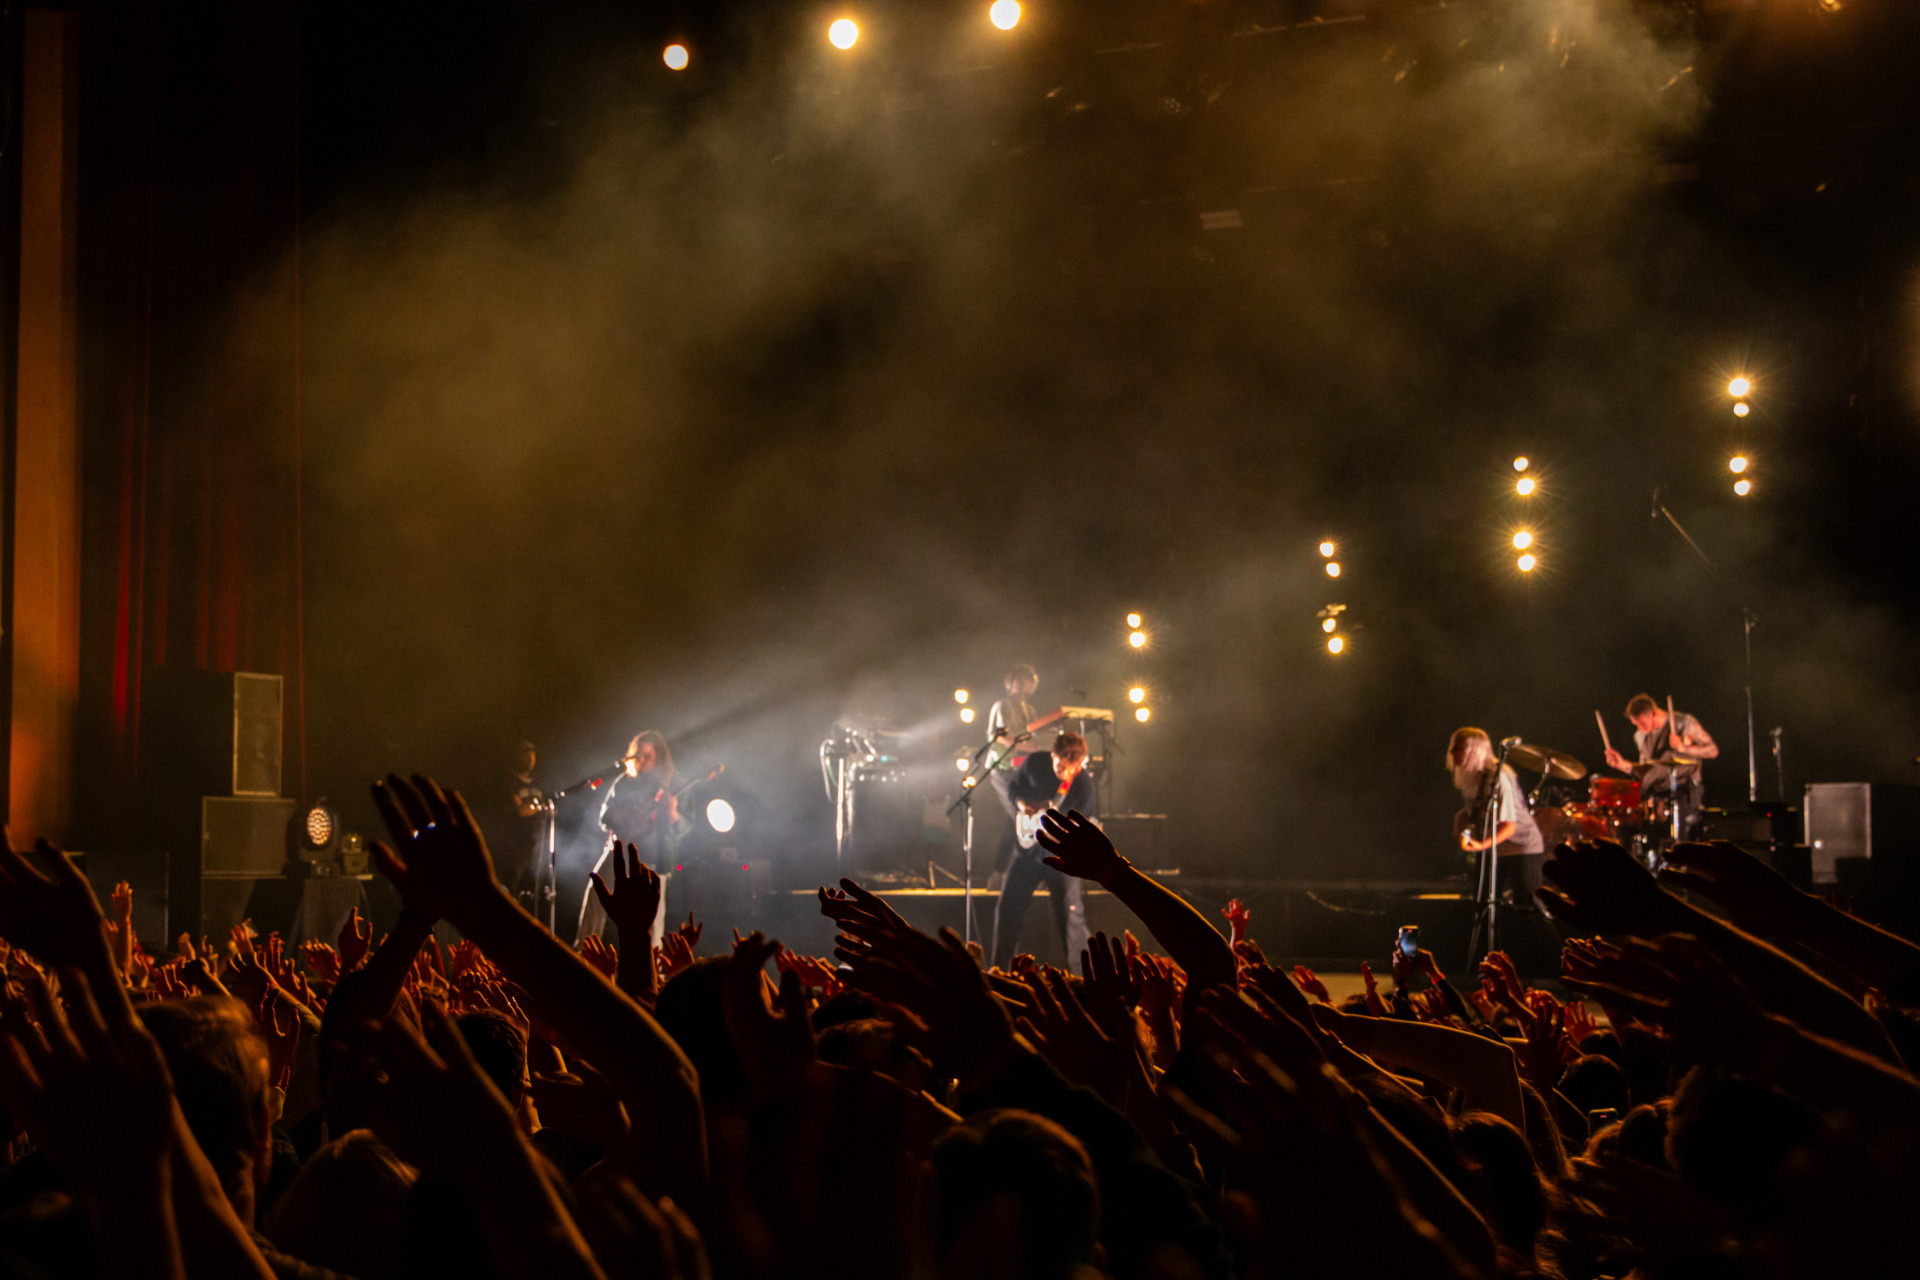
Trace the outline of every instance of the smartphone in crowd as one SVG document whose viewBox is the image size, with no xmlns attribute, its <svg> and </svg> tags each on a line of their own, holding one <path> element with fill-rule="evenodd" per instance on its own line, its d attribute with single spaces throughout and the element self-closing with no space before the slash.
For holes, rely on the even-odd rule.
<svg viewBox="0 0 1920 1280">
<path fill-rule="evenodd" d="M 1397 938 L 1397 948 L 1404 957 L 1411 959 L 1419 949 L 1419 927 L 1415 925 L 1400 926 Z"/>
</svg>

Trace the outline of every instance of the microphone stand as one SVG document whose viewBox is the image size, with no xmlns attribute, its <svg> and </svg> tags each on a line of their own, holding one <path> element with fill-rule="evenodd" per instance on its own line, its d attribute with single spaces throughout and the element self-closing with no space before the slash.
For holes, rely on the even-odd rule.
<svg viewBox="0 0 1920 1280">
<path fill-rule="evenodd" d="M 1485 786 L 1492 791 L 1482 811 L 1479 839 L 1484 843 L 1476 883 L 1476 906 L 1466 971 L 1474 972 L 1479 958 L 1498 949 L 1497 934 L 1498 897 L 1497 844 L 1493 838 L 1499 829 L 1505 764 L 1512 740 L 1502 740 Z"/>
<path fill-rule="evenodd" d="M 1749 782 L 1749 806 L 1757 804 L 1757 755 L 1753 700 L 1753 674 L 1751 652 L 1751 633 L 1759 618 L 1743 600 L 1740 604 L 1743 623 L 1744 690 L 1747 736 L 1747 755 Z M 1666 507 L 1659 502 L 1659 489 L 1655 488 L 1653 501 L 1655 515 L 1665 517 L 1679 535 L 1705 565 L 1716 584 L 1729 594 L 1733 594 L 1712 561 Z"/>
<path fill-rule="evenodd" d="M 972 900 L 973 888 L 973 852 L 974 818 L 973 802 L 980 782 L 997 768 L 1020 742 L 1030 740 L 1032 734 L 1023 732 L 1003 746 L 995 739 L 991 739 L 976 752 L 968 772 L 962 781 L 960 793 L 944 812 L 950 816 L 956 808 L 965 808 L 963 843 L 964 876 L 963 883 L 963 924 L 964 942 L 974 942 L 975 919 Z"/>
<path fill-rule="evenodd" d="M 624 770 L 624 761 L 616 762 L 611 770 L 603 770 L 545 795 L 540 805 L 544 820 L 544 866 L 535 887 L 536 910 L 544 906 L 546 924 L 550 932 L 556 933 L 557 891 L 557 807 L 560 800 L 582 789 L 598 790 L 610 774 Z"/>
</svg>

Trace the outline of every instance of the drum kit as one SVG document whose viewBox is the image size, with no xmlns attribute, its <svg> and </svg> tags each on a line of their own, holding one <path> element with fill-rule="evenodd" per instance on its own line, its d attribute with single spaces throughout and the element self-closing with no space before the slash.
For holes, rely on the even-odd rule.
<svg viewBox="0 0 1920 1280">
<path fill-rule="evenodd" d="M 1545 746 L 1521 743 L 1509 749 L 1506 759 L 1515 766 L 1541 775 L 1541 784 L 1534 789 L 1533 813 L 1548 847 L 1573 840 L 1611 840 L 1632 846 L 1650 848 L 1663 840 L 1672 828 L 1672 801 L 1667 795 L 1643 795 L 1639 779 L 1590 777 L 1588 768 L 1574 756 Z M 1537 800 L 1548 780 L 1571 784 L 1586 778 L 1589 784 L 1586 800 L 1543 806 Z M 1701 763 L 1692 757 L 1674 756 L 1658 760 L 1659 765 L 1681 768 Z"/>
</svg>

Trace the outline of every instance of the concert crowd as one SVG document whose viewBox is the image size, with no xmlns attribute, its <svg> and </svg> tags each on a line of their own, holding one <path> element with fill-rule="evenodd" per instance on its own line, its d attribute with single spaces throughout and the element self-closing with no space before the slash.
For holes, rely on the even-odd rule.
<svg viewBox="0 0 1920 1280">
<path fill-rule="evenodd" d="M 0 1091 L 10 1141 L 0 1182 L 0 1271 L 10 1277 L 720 1277 L 1136 1278 L 1509 1276 L 1796 1277 L 1896 1274 L 1920 1183 L 1920 947 L 1803 893 L 1733 844 L 1680 844 L 1658 880 L 1614 843 L 1565 844 L 1547 857 L 1540 900 L 1572 932 L 1553 993 L 1529 986 L 1497 951 L 1477 973 L 1448 975 L 1426 950 L 1393 947 L 1392 968 L 1340 1003 L 1312 972 L 1263 953 L 1246 912 L 1230 908 L 1226 931 L 1146 875 L 1079 813 L 1048 814 L 1041 840 L 1054 870 L 1116 896 L 1140 934 L 1093 935 L 1072 974 L 1014 955 L 1003 970 L 949 932 L 928 936 L 851 880 L 819 895 L 840 936 L 833 957 L 795 955 L 758 933 L 723 941 L 692 920 L 651 943 L 661 883 L 634 850 L 616 850 L 594 892 L 623 943 L 562 944 L 504 890 L 470 809 L 427 779 L 394 777 L 374 788 L 391 839 L 374 850 L 404 909 L 380 940 L 356 914 L 332 945 L 259 938 L 139 940 L 122 890 L 107 907 L 59 849 L 0 850 Z"/>
</svg>

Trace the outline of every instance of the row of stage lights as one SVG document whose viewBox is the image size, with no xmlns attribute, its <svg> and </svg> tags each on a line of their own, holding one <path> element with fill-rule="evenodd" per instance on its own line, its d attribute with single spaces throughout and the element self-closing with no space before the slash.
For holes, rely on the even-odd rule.
<svg viewBox="0 0 1920 1280">
<path fill-rule="evenodd" d="M 849 16 L 842 16 L 829 23 L 826 32 L 827 43 L 841 52 L 849 52 L 860 42 L 862 31 L 857 20 Z M 1023 6 L 1016 0 L 994 0 L 987 8 L 987 17 L 990 24 L 1001 31 L 1010 31 L 1018 25 L 1023 15 Z M 685 71 L 691 63 L 691 51 L 685 43 L 676 42 L 666 46 L 662 54 L 662 61 L 671 71 Z"/>
<path fill-rule="evenodd" d="M 1520 573 L 1529 574 L 1541 566 L 1541 549 L 1537 533 L 1526 520 L 1518 521 L 1510 536 L 1511 547 L 1516 554 L 1515 567 Z M 1340 632 L 1340 614 L 1347 610 L 1345 604 L 1330 604 L 1317 613 L 1328 653 L 1338 656 L 1349 647 Z M 1728 458 L 1728 469 L 1735 477 L 1732 488 L 1735 495 L 1744 498 L 1753 492 L 1753 463 L 1748 451 L 1741 449 Z M 1530 458 L 1525 455 L 1514 457 L 1512 465 L 1515 472 L 1514 493 L 1521 500 L 1532 498 L 1540 491 L 1540 483 Z M 1733 411 L 1736 418 L 1745 419 L 1752 413 L 1753 380 L 1744 374 L 1730 379 L 1726 389 L 1733 402 Z M 1342 564 L 1335 558 L 1337 549 L 1333 540 L 1323 540 L 1318 548 L 1326 575 L 1337 580 L 1342 574 Z"/>
</svg>

